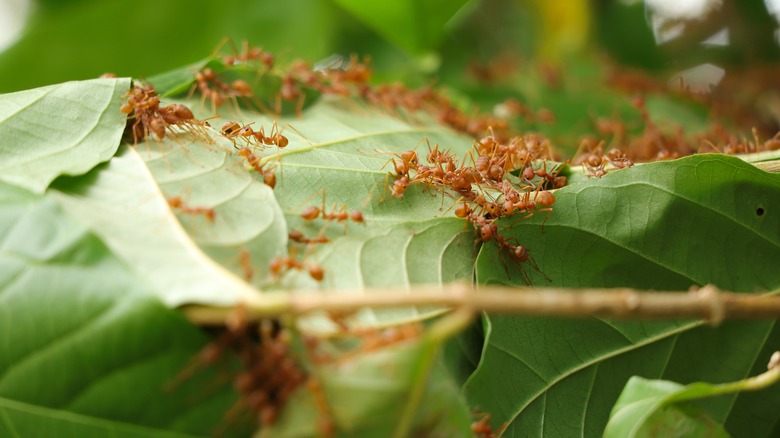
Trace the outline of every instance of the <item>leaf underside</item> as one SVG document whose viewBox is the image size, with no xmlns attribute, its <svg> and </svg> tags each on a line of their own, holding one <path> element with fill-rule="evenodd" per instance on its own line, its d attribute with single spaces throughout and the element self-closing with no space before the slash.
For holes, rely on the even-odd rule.
<svg viewBox="0 0 780 438">
<path fill-rule="evenodd" d="M 121 78 L 71 82 L 14 93 L 0 95 L 0 180 L 40 193 L 59 175 L 80 175 L 102 162 L 106 161 L 116 152 L 125 124 L 125 116 L 117 110 L 123 97 L 130 85 L 130 78 Z"/>
<path fill-rule="evenodd" d="M 149 286 L 115 258 L 100 238 L 66 216 L 52 199 L 3 184 L 0 193 L 0 216 L 4 225 L 0 241 L 0 365 L 0 424 L 5 436 L 40 434 L 46 430 L 57 430 L 68 436 L 107 433 L 126 435 L 178 436 L 172 432 L 204 435 L 215 429 L 223 421 L 221 417 L 235 399 L 234 393 L 227 387 L 208 387 L 216 378 L 216 373 L 203 371 L 181 379 L 182 372 L 206 341 L 206 337 L 180 315 L 163 305 Z"/>
</svg>

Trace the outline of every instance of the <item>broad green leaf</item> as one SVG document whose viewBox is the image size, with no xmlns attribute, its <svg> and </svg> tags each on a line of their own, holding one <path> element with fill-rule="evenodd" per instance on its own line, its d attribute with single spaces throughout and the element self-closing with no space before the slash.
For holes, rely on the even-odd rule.
<svg viewBox="0 0 780 438">
<path fill-rule="evenodd" d="M 59 180 L 52 193 L 68 214 L 86 226 L 103 239 L 111 250 L 136 274 L 146 279 L 157 292 L 160 299 L 171 307 L 190 302 L 226 305 L 234 304 L 240 298 L 250 298 L 257 292 L 213 260 L 197 245 L 192 236 L 176 219 L 150 169 L 142 158 L 143 152 L 130 147 L 122 147 L 116 157 L 83 177 Z M 224 152 L 213 146 L 213 156 L 206 155 L 207 150 L 204 145 L 201 153 L 193 147 L 189 153 L 181 152 L 181 156 L 193 160 L 194 166 L 179 169 L 183 173 L 157 171 L 165 176 L 170 176 L 168 183 L 173 193 L 186 197 L 183 187 L 192 187 L 189 203 L 203 202 L 235 212 L 243 202 L 255 202 L 265 219 L 249 231 L 261 232 L 273 226 L 274 204 L 267 189 L 258 183 L 249 183 L 247 178 L 223 181 L 208 180 L 211 175 L 227 175 L 224 171 Z M 252 240 L 258 235 L 241 235 L 242 231 L 233 229 L 230 214 L 220 215 L 218 210 L 214 226 L 228 234 L 226 245 L 237 245 L 236 239 Z M 154 147 L 163 145 L 149 144 L 149 159 L 164 167 L 183 161 L 172 154 L 161 156 L 154 154 Z M 202 217 L 193 217 L 190 229 L 202 232 L 202 239 L 208 239 L 210 226 Z M 285 237 L 270 232 L 267 237 L 273 243 Z M 212 184 L 215 189 L 205 193 L 199 184 Z M 214 165 L 214 159 L 219 163 L 215 170 L 208 167 Z M 172 145 L 167 143 L 169 148 L 176 147 L 175 140 Z M 235 186 L 225 186 L 235 181 Z"/>
<path fill-rule="evenodd" d="M 76 414 L 65 411 L 44 408 L 37 406 L 0 398 L 0 435 L 8 437 L 53 436 L 64 437 L 112 436 L 118 438 L 141 438 L 145 437 L 160 438 L 186 438 L 194 435 L 169 432 L 164 430 L 148 428 Z"/>
<path fill-rule="evenodd" d="M 692 385 L 686 386 L 663 380 L 651 380 L 634 377 L 627 382 L 626 387 L 615 404 L 604 434 L 605 437 L 642 437 L 657 436 L 660 432 L 665 436 L 681 437 L 686 436 L 728 436 L 722 426 L 714 422 L 704 413 L 692 406 L 680 406 L 674 403 L 688 398 L 685 393 L 690 393 Z M 698 389 L 702 390 L 701 386 L 712 386 L 700 383 Z M 706 396 L 706 391 L 698 397 Z"/>
<path fill-rule="evenodd" d="M 334 0 L 341 6 L 353 14 L 388 40 L 405 50 L 413 54 L 418 54 L 435 49 L 445 36 L 445 28 L 447 24 L 459 10 L 467 4 L 468 0 L 445 1 L 439 0 L 404 0 L 392 2 L 364 2 L 357 0 Z"/>
<path fill-rule="evenodd" d="M 188 322 L 162 304 L 144 279 L 131 272 L 96 235 L 64 214 L 55 200 L 0 182 L 0 349 L 0 429 L 3 436 L 49 436 L 48 431 L 57 430 L 56 435 L 69 436 L 101 435 L 100 430 L 121 436 L 153 433 L 149 428 L 206 436 L 221 423 L 223 413 L 235 402 L 235 393 L 224 387 L 206 389 L 217 376 L 209 372 L 196 373 L 188 379 L 181 379 L 181 374 L 205 343 L 206 337 Z"/>
<path fill-rule="evenodd" d="M 762 292 L 780 287 L 780 274 L 775 265 L 780 256 L 780 218 L 774 201 L 780 194 L 780 176 L 766 173 L 730 156 L 701 155 L 669 162 L 660 162 L 617 171 L 601 179 L 574 184 L 556 192 L 557 201 L 549 218 L 541 212 L 502 231 L 526 246 L 552 284 L 525 264 L 524 268 L 534 283 L 568 287 L 632 287 L 644 289 L 684 290 L 692 285 L 712 283 L 728 291 Z M 760 372 L 759 358 L 767 357 L 780 341 L 780 330 L 775 321 L 729 322 L 717 328 L 704 327 L 698 322 L 619 322 L 595 318 L 583 321 L 520 317 L 489 317 L 482 363 L 464 388 L 470 401 L 492 414 L 496 425 L 509 421 L 508 435 L 600 435 L 624 383 L 633 375 L 684 382 L 737 380 Z M 775 408 L 780 401 L 780 393 L 776 391 L 759 398 L 752 395 L 729 395 L 702 403 L 716 422 L 725 424 L 730 433 L 748 436 L 768 436 L 780 416 Z M 516 268 L 491 245 L 483 247 L 477 263 L 477 282 L 523 284 Z M 757 415 L 767 421 L 751 421 Z"/>
<path fill-rule="evenodd" d="M 698 382 L 685 386 L 670 381 L 645 379 L 638 377 L 631 377 L 612 410 L 605 432 L 605 437 L 654 436 L 660 434 L 667 436 L 728 436 L 722 426 L 712 421 L 706 413 L 689 402 L 736 392 L 765 390 L 780 381 L 780 369 L 774 363 L 778 353 L 774 353 L 770 361 L 769 370 L 761 374 L 731 383 L 715 384 Z"/>
<path fill-rule="evenodd" d="M 248 254 L 248 264 L 252 272 L 252 283 L 259 287 L 268 281 L 268 267 L 272 258 L 286 254 L 287 230 L 282 211 L 271 189 L 261 182 L 262 178 L 246 169 L 243 158 L 234 154 L 235 148 L 224 139 L 214 145 L 186 135 L 179 135 L 159 143 L 153 142 L 138 145 L 134 148 L 143 160 L 155 182 L 166 199 L 180 198 L 188 208 L 213 208 L 215 216 L 213 222 L 202 214 L 192 214 L 176 208 L 172 209 L 190 239 L 214 261 L 241 277 L 245 276 L 241 253 Z M 223 289 L 214 289 L 211 293 L 217 300 Z M 211 136 L 219 136 L 213 130 Z"/>
<path fill-rule="evenodd" d="M 477 320 L 457 336 L 451 339 L 444 345 L 443 360 L 458 384 L 462 386 L 477 368 L 481 360 L 480 354 L 485 340 L 484 334 L 481 325 L 481 321 Z"/>
<path fill-rule="evenodd" d="M 130 86 L 130 80 L 126 78 L 71 82 L 8 94 L 0 95 L 0 172 L 0 180 L 18 185 L 40 193 L 59 175 L 80 175 L 107 160 L 116 152 L 125 126 L 125 117 L 119 110 L 120 102 Z"/>
<path fill-rule="evenodd" d="M 390 197 L 388 173 L 393 165 L 387 164 L 393 155 L 416 147 L 422 160 L 428 152 L 426 140 L 445 149 L 451 149 L 461 157 L 471 146 L 471 140 L 448 130 L 427 119 L 404 120 L 350 101 L 339 103 L 323 100 L 308 108 L 301 119 L 283 119 L 278 122 L 291 142 L 285 149 L 270 149 L 263 152 L 266 166 L 275 167 L 278 181 L 274 193 L 284 213 L 289 230 L 299 230 L 307 236 L 326 235 L 333 242 L 310 249 L 300 248 L 307 262 L 319 262 L 325 267 L 325 278 L 321 285 L 328 288 L 348 289 L 428 283 L 439 284 L 459 280 L 471 281 L 476 250 L 472 229 L 446 211 L 454 199 L 413 184 L 406 192 L 404 199 Z M 434 310 L 409 308 L 389 311 L 365 311 L 358 314 L 355 322 L 372 325 L 393 323 L 430 316 Z M 308 206 L 322 206 L 324 196 L 326 212 L 361 210 L 365 219 L 364 223 L 326 221 L 319 219 L 306 223 L 299 215 Z M 305 272 L 299 275 L 291 274 L 281 279 L 278 286 L 308 288 L 318 286 Z M 271 119 L 246 111 L 240 120 L 266 132 L 271 128 Z"/>
</svg>

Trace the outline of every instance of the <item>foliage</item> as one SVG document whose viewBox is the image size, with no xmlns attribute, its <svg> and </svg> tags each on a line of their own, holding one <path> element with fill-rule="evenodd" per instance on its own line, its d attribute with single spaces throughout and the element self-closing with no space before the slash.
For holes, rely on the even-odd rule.
<svg viewBox="0 0 780 438">
<path fill-rule="evenodd" d="M 656 80 L 607 63 L 567 41 L 567 32 L 552 26 L 555 9 L 549 2 L 401 2 L 377 5 L 346 0 L 284 3 L 271 15 L 270 4 L 232 0 L 215 11 L 173 3 L 135 2 L 130 18 L 103 4 L 86 0 L 69 5 L 43 1 L 22 41 L 0 56 L 0 82 L 6 91 L 96 75 L 107 70 L 134 76 L 59 83 L 0 96 L 0 334 L 0 430 L 4 435 L 125 436 L 248 436 L 254 430 L 275 436 L 341 435 L 346 436 L 469 436 L 474 432 L 529 436 L 597 435 L 641 427 L 650 418 L 677 433 L 690 430 L 745 436 L 774 436 L 780 423 L 777 387 L 755 394 L 735 391 L 702 401 L 717 385 L 683 383 L 734 381 L 758 374 L 780 340 L 775 321 L 727 322 L 714 329 L 697 320 L 650 322 L 484 315 L 475 322 L 441 308 L 364 309 L 352 315 L 315 314 L 254 324 L 245 322 L 239 306 L 222 328 L 199 329 L 179 311 L 189 306 L 274 305 L 296 290 L 367 291 L 385 287 L 459 282 L 677 290 L 707 284 L 742 293 L 774 294 L 778 289 L 780 179 L 750 164 L 779 158 L 763 124 L 755 140 L 742 131 L 771 112 L 723 110 L 715 90 L 709 99 L 671 90 Z M 456 206 L 476 201 L 441 184 L 412 183 L 398 200 L 393 159 L 414 148 L 423 161 L 436 144 L 466 165 L 482 137 L 498 138 L 532 130 L 549 139 L 559 157 L 581 160 L 559 168 L 550 160 L 527 162 L 505 177 L 539 200 L 546 174 L 567 175 L 569 184 L 555 191 L 552 207 L 540 205 L 494 222 L 501 239 L 480 237 L 477 216 L 455 217 Z M 345 47 L 371 53 L 377 68 L 373 83 L 348 83 L 346 96 L 304 79 L 306 71 L 350 72 L 358 62 L 335 57 L 298 71 L 292 56 L 317 60 Z M 160 136 L 140 109 L 126 118 L 123 102 L 144 77 L 159 90 L 163 105 L 185 104 L 195 115 L 185 123 L 168 123 Z M 401 78 L 411 88 L 425 84 L 434 72 L 443 83 L 419 109 L 371 101 L 369 91 Z M 739 157 L 711 153 L 626 166 L 603 145 L 576 153 L 582 136 L 601 137 L 635 157 L 678 156 L 712 148 L 734 152 L 768 151 Z M 230 95 L 216 113 L 197 78 L 210 69 L 224 85 L 245 81 L 253 96 Z M 244 37 L 277 51 L 276 63 L 229 62 L 221 54 L 239 55 Z M 289 139 L 285 147 L 244 139 L 217 128 L 228 120 Z M 579 1 L 567 18 L 575 34 L 591 28 L 599 10 Z M 173 35 L 133 27 L 173 16 L 182 24 Z M 84 29 L 48 45 L 64 14 Z M 251 362 L 254 348 L 281 348 L 279 362 Z M 622 415 L 637 401 L 657 409 L 653 415 Z M 538 63 L 506 55 L 507 50 L 539 51 Z M 233 35 L 239 43 L 208 55 L 222 35 Z M 296 232 L 329 240 L 317 246 L 295 243 Z M 460 124 L 450 114 L 462 114 L 467 122 L 506 121 L 506 127 Z M 56 51 L 62 70 L 36 68 Z M 302 218 L 311 205 L 333 220 Z M 624 128 L 622 136 L 602 128 L 605 121 Z M 494 25 L 504 20 L 529 25 L 506 28 Z M 509 97 L 525 109 L 499 117 L 512 108 Z M 306 384 L 292 384 L 296 372 L 306 374 Z M 528 261 L 506 249 L 526 248 Z M 316 265 L 325 270 L 322 282 L 311 272 Z M 354 210 L 362 212 L 362 222 L 346 218 Z M 103 61 L 84 52 L 112 54 Z M 650 64 L 664 55 L 645 53 Z M 161 41 L 168 51 L 149 51 Z M 232 20 L 205 20 L 215 14 Z M 708 421 L 691 421 L 692 412 Z"/>
</svg>

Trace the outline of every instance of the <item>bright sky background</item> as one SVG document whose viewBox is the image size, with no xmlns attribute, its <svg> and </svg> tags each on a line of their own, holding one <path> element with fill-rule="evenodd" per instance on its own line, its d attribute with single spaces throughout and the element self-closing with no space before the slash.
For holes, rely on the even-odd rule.
<svg viewBox="0 0 780 438">
<path fill-rule="evenodd" d="M 0 52 L 15 42 L 23 27 L 30 8 L 30 0 L 0 0 Z"/>
</svg>

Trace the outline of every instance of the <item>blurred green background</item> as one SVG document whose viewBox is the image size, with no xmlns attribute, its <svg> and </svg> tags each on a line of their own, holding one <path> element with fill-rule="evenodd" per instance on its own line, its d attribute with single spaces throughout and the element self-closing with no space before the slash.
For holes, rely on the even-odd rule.
<svg viewBox="0 0 780 438">
<path fill-rule="evenodd" d="M 378 71 L 397 78 L 419 73 L 446 73 L 455 67 L 486 60 L 505 52 L 520 57 L 542 57 L 565 63 L 565 57 L 587 50 L 602 50 L 624 63 L 656 71 L 706 62 L 737 64 L 777 61 L 779 53 L 776 12 L 780 13 L 780 3 L 773 0 L 687 0 L 666 1 L 572 0 L 412 0 L 365 2 L 358 0 L 289 0 L 282 2 L 254 0 L 227 0 L 216 2 L 169 0 L 162 2 L 149 0 L 119 1 L 81 0 L 2 0 L 5 19 L 17 25 L 22 18 L 8 11 L 30 9 L 20 38 L 0 55 L 0 91 L 6 92 L 69 80 L 91 78 L 106 72 L 139 77 L 149 76 L 202 59 L 226 36 L 238 41 L 245 39 L 289 59 L 298 57 L 314 61 L 335 54 L 371 54 Z M 665 27 L 684 27 L 676 39 L 659 44 L 653 33 L 660 11 L 669 16 Z M 726 45 L 702 43 L 724 29 L 729 33 Z"/>
</svg>

